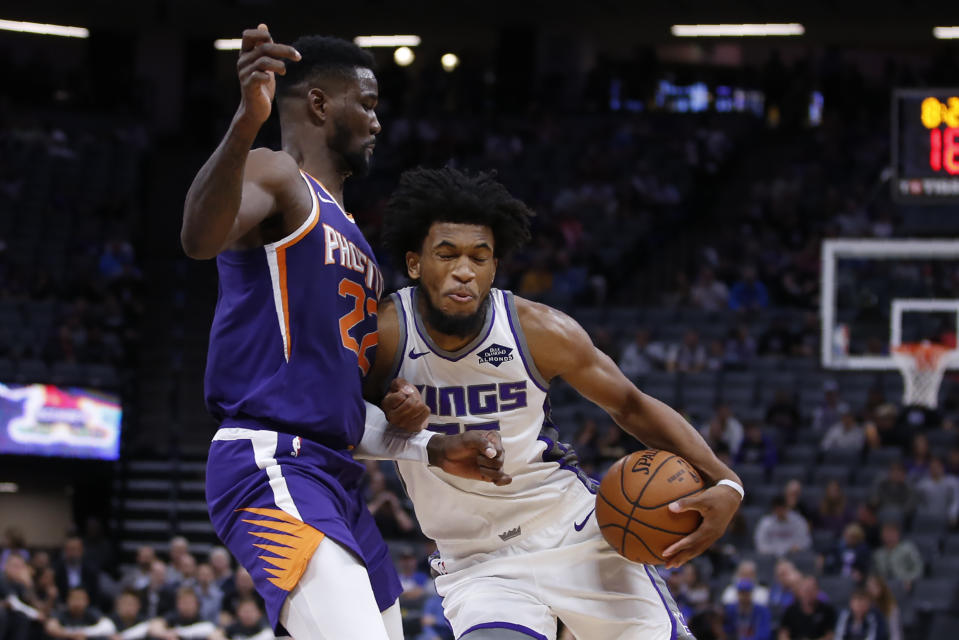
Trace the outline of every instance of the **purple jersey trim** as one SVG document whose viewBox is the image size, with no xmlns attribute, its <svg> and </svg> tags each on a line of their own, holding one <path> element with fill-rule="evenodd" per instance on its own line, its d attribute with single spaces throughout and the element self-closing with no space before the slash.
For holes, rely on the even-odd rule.
<svg viewBox="0 0 959 640">
<path fill-rule="evenodd" d="M 506 291 L 502 291 L 504 301 L 507 311 L 507 317 L 510 328 L 517 346 L 525 369 L 529 377 L 540 390 L 548 393 L 548 383 L 536 368 L 529 351 L 525 336 L 519 323 L 518 314 L 515 307 L 512 294 Z"/>
<path fill-rule="evenodd" d="M 675 640 L 677 634 L 675 617 L 667 603 L 665 597 L 659 588 L 656 581 L 650 572 L 649 565 L 643 565 L 643 567 L 651 581 L 653 586 L 660 598 L 663 604 L 669 618 L 671 626 L 670 640 Z"/>
<path fill-rule="evenodd" d="M 513 623 L 497 621 L 499 622 L 493 622 L 477 624 L 465 631 L 460 637 L 461 638 L 476 630 L 498 628 L 507 629 L 519 632 L 529 636 L 537 640 L 549 640 L 546 636 L 539 633 L 527 627 Z"/>
</svg>

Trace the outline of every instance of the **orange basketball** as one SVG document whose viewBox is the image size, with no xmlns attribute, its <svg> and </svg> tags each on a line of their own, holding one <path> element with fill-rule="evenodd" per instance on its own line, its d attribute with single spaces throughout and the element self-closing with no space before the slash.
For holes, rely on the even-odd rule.
<svg viewBox="0 0 959 640">
<path fill-rule="evenodd" d="M 631 454 L 614 463 L 601 482 L 596 501 L 596 517 L 605 539 L 623 556 L 632 561 L 650 564 L 663 564 L 666 560 L 661 556 L 664 550 L 696 529 L 703 518 L 696 510 L 672 514 L 667 506 L 675 500 L 693 495 L 704 490 L 704 485 L 699 473 L 684 459 L 667 451 L 655 450 L 643 450 Z"/>
</svg>

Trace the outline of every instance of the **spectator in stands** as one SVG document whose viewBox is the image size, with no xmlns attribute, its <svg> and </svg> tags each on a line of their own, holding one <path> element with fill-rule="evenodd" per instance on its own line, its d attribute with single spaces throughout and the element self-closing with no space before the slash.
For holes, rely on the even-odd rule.
<svg viewBox="0 0 959 640">
<path fill-rule="evenodd" d="M 821 499 L 814 514 L 813 521 L 815 528 L 830 531 L 838 536 L 853 519 L 854 515 L 853 506 L 847 498 L 839 481 L 834 478 L 827 482 Z"/>
<path fill-rule="evenodd" d="M 733 414 L 728 404 L 723 401 L 718 401 L 715 406 L 713 416 L 707 424 L 700 428 L 700 432 L 708 444 L 715 449 L 721 441 L 727 446 L 730 454 L 735 458 L 742 444 L 744 437 L 744 429 L 742 424 Z"/>
<path fill-rule="evenodd" d="M 769 589 L 769 608 L 775 619 L 779 618 L 785 609 L 795 601 L 795 596 L 803 576 L 788 558 L 778 558 L 774 570 L 773 581 Z"/>
<path fill-rule="evenodd" d="M 750 264 L 742 268 L 742 279 L 734 284 L 730 290 L 729 299 L 729 307 L 732 311 L 743 312 L 754 312 L 766 308 L 769 304 L 769 297 L 765 285 L 758 279 L 756 268 Z"/>
<path fill-rule="evenodd" d="M 95 638 L 105 640 L 116 632 L 113 622 L 90 604 L 91 600 L 86 590 L 81 586 L 71 587 L 67 595 L 66 606 L 59 611 L 47 621 L 45 628 L 46 633 L 53 638 L 60 639 L 76 640 L 83 638 L 90 640 Z"/>
<path fill-rule="evenodd" d="M 44 570 L 52 568 L 52 563 L 50 558 L 50 554 L 46 551 L 38 550 L 30 555 L 29 563 L 34 572 L 34 575 L 38 575 Z"/>
<path fill-rule="evenodd" d="M 197 565 L 195 557 L 188 553 L 181 556 L 178 566 L 178 571 L 181 576 L 177 586 L 185 586 L 196 587 L 196 579 Z"/>
<path fill-rule="evenodd" d="M 700 271 L 696 281 L 691 290 L 690 296 L 693 306 L 704 311 L 713 312 L 725 310 L 728 306 L 729 294 L 728 289 L 724 283 L 716 279 L 714 272 L 709 266 L 703 266 Z"/>
<path fill-rule="evenodd" d="M 862 528 L 865 533 L 867 543 L 870 548 L 874 549 L 881 545 L 881 529 L 876 507 L 875 505 L 865 501 L 858 504 L 855 511 L 854 521 Z"/>
<path fill-rule="evenodd" d="M 813 418 L 812 427 L 814 432 L 818 434 L 824 434 L 829 427 L 840 421 L 841 417 L 839 404 L 838 383 L 834 380 L 826 380 L 823 384 L 824 397 L 822 403 L 813 410 Z"/>
<path fill-rule="evenodd" d="M 797 478 L 791 478 L 786 484 L 783 490 L 783 496 L 788 509 L 797 513 L 808 522 L 812 519 L 812 513 L 803 499 L 803 483 Z"/>
<path fill-rule="evenodd" d="M 706 364 L 703 370 L 711 372 L 718 372 L 726 369 L 726 349 L 723 341 L 719 339 L 714 339 L 709 342 L 707 349 L 707 355 Z"/>
<path fill-rule="evenodd" d="M 114 613 L 109 617 L 115 626 L 116 632 L 109 640 L 137 640 L 146 638 L 149 624 L 145 616 L 141 615 L 141 602 L 135 591 L 125 590 L 115 598 Z"/>
<path fill-rule="evenodd" d="M 134 565 L 125 572 L 120 584 L 125 588 L 140 591 L 146 588 L 150 580 L 150 573 L 152 565 L 156 558 L 154 550 L 150 545 L 142 545 L 137 549 L 136 560 Z"/>
<path fill-rule="evenodd" d="M 801 579 L 796 595 L 796 601 L 784 611 L 777 636 L 777 640 L 832 640 L 836 621 L 836 612 L 832 605 L 820 599 L 818 582 L 814 576 L 806 576 Z"/>
<path fill-rule="evenodd" d="M 189 544 L 187 539 L 182 536 L 176 536 L 170 539 L 168 551 L 169 553 L 169 564 L 167 567 L 167 582 L 174 585 L 178 585 L 183 580 L 183 576 L 180 570 L 180 564 L 185 556 L 189 554 Z"/>
<path fill-rule="evenodd" d="M 216 583 L 214 571 L 209 564 L 203 563 L 197 568 L 195 586 L 195 590 L 200 601 L 200 618 L 218 624 L 220 610 L 222 605 L 223 593 Z"/>
<path fill-rule="evenodd" d="M 21 529 L 15 526 L 8 526 L 4 532 L 2 548 L 0 552 L 0 571 L 2 571 L 8 557 L 12 554 L 20 555 L 26 561 L 30 562 L 30 554 L 26 547 L 25 538 Z"/>
<path fill-rule="evenodd" d="M 85 562 L 83 542 L 78 536 L 69 536 L 65 542 L 61 554 L 61 559 L 55 571 L 57 586 L 61 594 L 65 595 L 72 589 L 83 587 L 85 595 L 93 602 L 99 602 L 99 574 L 98 569 Z"/>
<path fill-rule="evenodd" d="M 737 583 L 738 598 L 735 604 L 726 605 L 723 626 L 728 640 L 771 640 L 772 636 L 771 621 L 771 615 L 768 607 L 755 604 L 752 599 L 753 581 L 744 578 Z"/>
<path fill-rule="evenodd" d="M 894 595 L 885 580 L 871 572 L 866 579 L 866 591 L 886 623 L 886 630 L 889 634 L 889 640 L 903 640 L 902 615 Z"/>
<path fill-rule="evenodd" d="M 887 636 L 884 620 L 878 610 L 873 607 L 869 594 L 863 589 L 856 589 L 851 595 L 848 605 L 839 612 L 837 619 L 834 640 L 886 640 Z"/>
<path fill-rule="evenodd" d="M 174 587 L 168 584 L 167 579 L 168 572 L 165 564 L 159 560 L 155 560 L 151 566 L 148 586 L 140 592 L 140 599 L 143 604 L 144 614 L 149 619 L 165 616 L 175 607 L 175 592 Z"/>
<path fill-rule="evenodd" d="M 662 367 L 664 358 L 663 348 L 660 344 L 651 342 L 650 332 L 644 328 L 637 331 L 633 340 L 623 350 L 619 358 L 619 365 L 624 374 L 631 379 L 635 380 L 641 376 L 646 375 Z"/>
<path fill-rule="evenodd" d="M 399 551 L 398 566 L 398 573 L 403 591 L 400 597 L 400 602 L 404 608 L 412 607 L 420 610 L 426 598 L 432 591 L 431 581 L 427 575 L 418 569 L 416 555 L 412 547 L 405 546 Z"/>
<path fill-rule="evenodd" d="M 887 402 L 878 406 L 874 413 L 874 420 L 865 427 L 868 446 L 871 451 L 884 447 L 896 447 L 904 450 L 908 443 L 908 433 L 898 421 L 898 411 L 895 405 Z"/>
<path fill-rule="evenodd" d="M 865 443 L 865 431 L 856 419 L 851 407 L 845 403 L 841 403 L 837 406 L 840 417 L 838 422 L 829 427 L 821 441 L 821 450 L 826 451 L 844 451 L 857 454 L 863 450 Z"/>
<path fill-rule="evenodd" d="M 227 592 L 226 583 L 233 581 L 232 559 L 227 549 L 219 546 L 210 550 L 209 557 L 209 563 L 213 570 L 215 575 L 216 584 L 222 591 Z"/>
<path fill-rule="evenodd" d="M 796 432 L 800 428 L 801 420 L 795 394 L 786 389 L 776 389 L 772 403 L 766 410 L 765 419 L 766 424 L 777 429 L 785 442 L 791 443 L 796 441 Z"/>
<path fill-rule="evenodd" d="M 274 635 L 264 616 L 257 600 L 251 598 L 247 598 L 240 601 L 237 611 L 237 620 L 226 628 L 226 639 L 231 640 L 274 640 Z"/>
<path fill-rule="evenodd" d="M 684 578 L 678 569 L 669 570 L 665 569 L 658 571 L 665 580 L 668 591 L 672 594 L 678 610 L 683 619 L 689 620 L 693 615 L 692 604 L 689 602 L 683 589 Z"/>
<path fill-rule="evenodd" d="M 611 462 L 617 460 L 622 457 L 628 452 L 627 448 L 630 444 L 627 434 L 613 422 L 608 422 L 606 429 L 598 440 L 597 447 L 598 456 L 601 462 Z"/>
<path fill-rule="evenodd" d="M 236 617 L 239 605 L 244 599 L 251 598 L 256 599 L 262 610 L 263 602 L 256 590 L 251 576 L 244 567 L 238 566 L 234 575 L 234 580 L 231 591 L 224 593 L 222 609 L 225 613 L 234 618 Z"/>
<path fill-rule="evenodd" d="M 907 476 L 905 466 L 899 461 L 892 461 L 889 466 L 887 473 L 877 478 L 873 487 L 871 498 L 879 513 L 895 510 L 902 514 L 907 516 L 912 514 L 918 501 L 918 496 Z"/>
<path fill-rule="evenodd" d="M 953 445 L 949 450 L 947 458 L 945 462 L 945 470 L 947 475 L 959 477 L 959 445 Z"/>
<path fill-rule="evenodd" d="M 37 594 L 30 567 L 20 554 L 14 553 L 9 556 L 0 575 L 0 638 L 9 638 L 13 640 L 19 640 L 28 638 L 35 621 L 41 620 L 52 611 L 56 601 L 55 597 L 49 602 L 44 602 Z"/>
<path fill-rule="evenodd" d="M 927 436 L 923 433 L 917 433 L 913 436 L 910 453 L 906 460 L 906 469 L 909 479 L 914 483 L 926 475 L 929 469 L 931 456 L 929 444 Z"/>
<path fill-rule="evenodd" d="M 193 589 L 189 587 L 182 587 L 176 591 L 176 601 L 175 610 L 163 617 L 153 619 L 149 625 L 149 636 L 158 640 L 207 640 L 216 632 L 216 627 L 213 623 L 202 620 L 199 614 L 199 600 Z"/>
<path fill-rule="evenodd" d="M 741 323 L 735 329 L 731 329 L 725 343 L 724 368 L 728 370 L 745 370 L 754 359 L 757 352 L 756 342 L 750 333 L 748 325 Z"/>
<path fill-rule="evenodd" d="M 950 527 L 955 527 L 959 518 L 959 477 L 945 475 L 945 467 L 943 459 L 937 455 L 930 458 L 928 475 L 917 483 L 918 503 L 917 512 L 930 515 L 944 516 L 947 520 Z"/>
<path fill-rule="evenodd" d="M 835 547 L 825 556 L 825 573 L 833 575 L 840 575 L 851 578 L 860 585 L 870 569 L 871 551 L 865 540 L 865 534 L 862 528 L 857 524 L 851 522 L 844 530 L 842 536 L 837 542 Z"/>
<path fill-rule="evenodd" d="M 682 342 L 671 346 L 667 352 L 666 359 L 666 370 L 670 372 L 695 373 L 701 372 L 705 368 L 707 357 L 706 350 L 700 341 L 700 337 L 697 331 L 691 329 L 686 331 Z"/>
<path fill-rule="evenodd" d="M 865 580 L 865 588 L 877 609 L 882 614 L 888 634 L 888 640 L 903 640 L 903 631 L 901 613 L 894 596 L 886 581 L 875 574 L 870 574 Z"/>
<path fill-rule="evenodd" d="M 802 516 L 788 508 L 785 497 L 780 495 L 774 498 L 771 513 L 765 515 L 760 519 L 755 532 L 755 541 L 756 549 L 760 553 L 782 556 L 792 552 L 810 549 L 812 542 L 808 523 Z"/>
<path fill-rule="evenodd" d="M 52 567 L 49 567 L 36 574 L 35 584 L 36 586 L 35 592 L 37 600 L 36 607 L 45 614 L 52 612 L 60 602 L 60 593 L 56 583 L 55 573 Z"/>
<path fill-rule="evenodd" d="M 701 611 L 710 605 L 710 591 L 709 586 L 703 579 L 698 565 L 693 562 L 688 562 L 680 570 L 682 579 L 681 590 L 685 598 L 694 612 Z"/>
<path fill-rule="evenodd" d="M 454 636 L 451 628 L 445 617 L 442 604 L 444 600 L 439 596 L 434 594 L 428 598 L 424 606 L 422 619 L 421 620 L 422 631 L 416 640 L 454 640 Z"/>
<path fill-rule="evenodd" d="M 923 575 L 923 559 L 917 547 L 910 540 L 902 540 L 900 526 L 897 522 L 887 522 L 882 525 L 882 547 L 875 551 L 873 555 L 873 571 L 880 577 L 887 581 L 898 580 L 907 590 L 911 590 L 913 583 Z"/>
<path fill-rule="evenodd" d="M 405 537 L 415 531 L 415 523 L 404 507 L 400 499 L 387 485 L 385 476 L 377 467 L 373 467 L 368 476 L 367 506 L 383 536 L 389 538 Z"/>
<path fill-rule="evenodd" d="M 759 583 L 756 562 L 750 559 L 740 561 L 731 581 L 723 591 L 720 597 L 721 605 L 725 606 L 737 604 L 739 597 L 738 585 L 743 581 L 752 582 L 751 597 L 754 603 L 760 605 L 767 605 L 769 601 L 769 589 Z"/>
</svg>

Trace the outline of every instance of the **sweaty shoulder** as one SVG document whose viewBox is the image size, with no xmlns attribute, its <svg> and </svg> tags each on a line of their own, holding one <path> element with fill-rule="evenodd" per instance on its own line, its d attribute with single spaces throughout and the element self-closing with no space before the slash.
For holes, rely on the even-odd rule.
<svg viewBox="0 0 959 640">
<path fill-rule="evenodd" d="M 531 354 L 538 370 L 548 380 L 563 375 L 592 350 L 592 342 L 588 335 L 578 322 L 566 314 L 552 307 L 516 296 L 514 296 L 517 314 Z"/>
</svg>

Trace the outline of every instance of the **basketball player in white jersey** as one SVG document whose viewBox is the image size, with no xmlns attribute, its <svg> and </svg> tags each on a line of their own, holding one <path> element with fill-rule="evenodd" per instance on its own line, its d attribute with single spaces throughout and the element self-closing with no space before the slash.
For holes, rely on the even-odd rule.
<svg viewBox="0 0 959 640">
<path fill-rule="evenodd" d="M 511 485 L 499 486 L 454 477 L 435 467 L 397 462 L 423 532 L 438 544 L 436 587 L 457 638 L 465 640 L 502 640 L 555 639 L 558 617 L 582 640 L 693 638 L 655 568 L 626 561 L 605 542 L 593 515 L 596 484 L 578 468 L 574 451 L 560 441 L 551 420 L 547 392 L 551 380 L 559 376 L 603 409 L 626 431 L 649 446 L 683 455 L 715 486 L 669 507 L 675 511 L 694 509 L 704 515 L 701 527 L 666 551 L 667 566 L 679 566 L 705 550 L 720 537 L 740 504 L 742 488 L 738 477 L 714 455 L 697 431 L 666 405 L 638 391 L 574 320 L 558 311 L 492 287 L 498 259 L 528 239 L 529 210 L 488 174 L 468 175 L 449 168 L 405 172 L 385 217 L 384 239 L 417 286 L 401 290 L 379 307 L 379 352 L 366 389 L 374 397 L 397 375 L 417 386 L 431 412 L 428 429 L 444 434 L 476 429 L 499 429 L 505 451 L 504 472 L 513 478 Z"/>
</svg>

